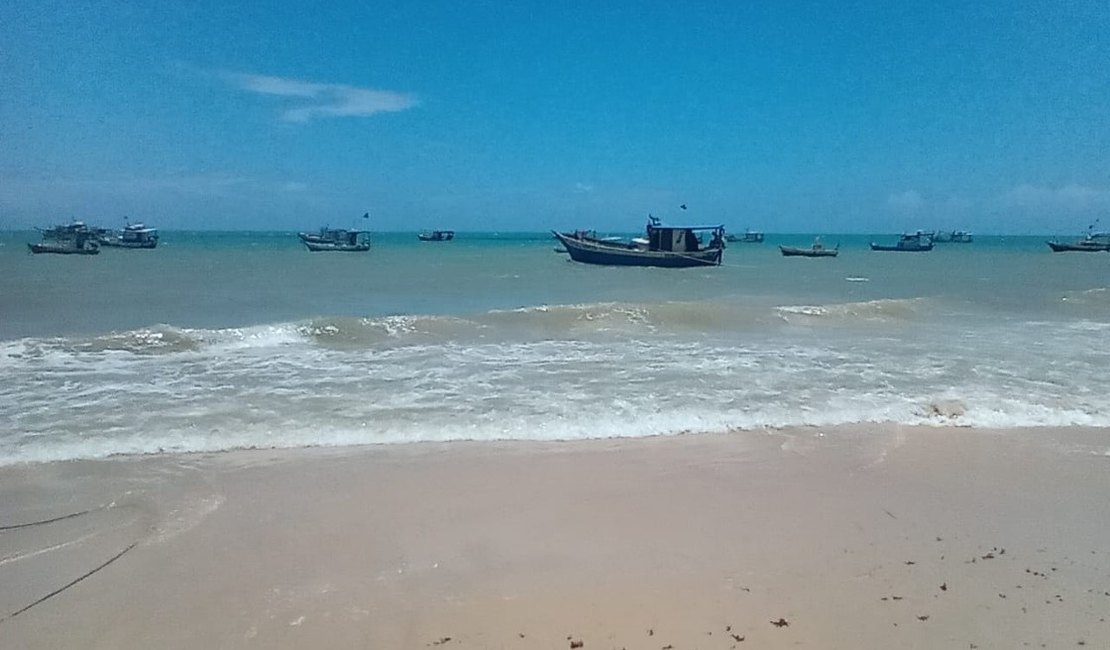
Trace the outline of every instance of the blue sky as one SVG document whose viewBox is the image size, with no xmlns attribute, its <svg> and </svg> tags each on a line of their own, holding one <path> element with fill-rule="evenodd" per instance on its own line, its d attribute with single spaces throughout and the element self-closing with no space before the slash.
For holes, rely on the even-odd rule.
<svg viewBox="0 0 1110 650">
<path fill-rule="evenodd" d="M 1110 210 L 1110 10 L 1106 2 L 945 2 L 906 6 L 885 2 L 732 3 L 478 2 L 467 3 L 287 2 L 251 3 L 51 2 L 7 0 L 0 13 L 0 228 L 20 228 L 77 218 L 113 225 L 127 216 L 166 228 L 297 229 L 345 223 L 369 210 L 373 229 L 539 230 L 583 227 L 634 232 L 649 214 L 776 232 L 890 232 L 918 228 L 970 228 L 980 232 L 1077 232 Z"/>
</svg>

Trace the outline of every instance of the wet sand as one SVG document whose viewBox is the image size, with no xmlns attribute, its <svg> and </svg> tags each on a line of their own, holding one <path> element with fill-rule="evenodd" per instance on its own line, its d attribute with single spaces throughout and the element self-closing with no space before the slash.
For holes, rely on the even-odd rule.
<svg viewBox="0 0 1110 650">
<path fill-rule="evenodd" d="M 0 648 L 656 648 L 1106 648 L 1110 639 L 1110 431 L 1078 428 L 995 431 L 874 425 L 559 443 L 451 443 L 130 458 L 0 468 Z"/>
</svg>

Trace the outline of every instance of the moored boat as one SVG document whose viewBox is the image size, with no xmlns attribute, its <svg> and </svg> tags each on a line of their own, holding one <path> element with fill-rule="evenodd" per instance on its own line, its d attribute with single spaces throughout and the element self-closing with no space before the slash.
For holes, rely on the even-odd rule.
<svg viewBox="0 0 1110 650">
<path fill-rule="evenodd" d="M 839 245 L 831 249 L 827 248 L 821 243 L 818 237 L 814 242 L 811 247 L 807 248 L 779 246 L 782 255 L 788 257 L 794 256 L 807 257 L 835 257 L 838 255 Z"/>
<path fill-rule="evenodd" d="M 298 233 L 299 237 L 309 251 L 318 252 L 326 251 L 349 252 L 364 252 L 370 250 L 370 243 L 367 238 L 368 233 L 364 231 L 341 229 L 333 229 L 325 227 L 320 229 L 319 233 Z"/>
<path fill-rule="evenodd" d="M 954 231 L 937 231 L 933 234 L 932 239 L 934 243 L 973 243 L 973 237 L 971 232 L 956 230 Z"/>
<path fill-rule="evenodd" d="M 90 255 L 99 254 L 100 251 L 98 246 L 94 241 L 88 240 L 80 244 L 72 241 L 58 240 L 60 241 L 45 241 L 34 244 L 28 243 L 30 252 L 36 254 L 50 253 L 55 254 L 67 254 Z"/>
<path fill-rule="evenodd" d="M 1110 234 L 1100 236 L 1106 239 L 1099 239 L 1099 235 L 1089 239 L 1084 239 L 1071 242 L 1066 242 L 1050 241 L 1046 242 L 1053 252 L 1110 252 Z"/>
<path fill-rule="evenodd" d="M 1072 242 L 1062 242 L 1055 240 L 1048 241 L 1046 242 L 1053 252 L 1110 252 L 1110 232 L 1094 232 L 1095 223 L 1088 228 L 1088 233 L 1081 239 L 1076 240 Z"/>
<path fill-rule="evenodd" d="M 70 224 L 57 226 L 47 229 L 40 229 L 42 241 L 38 243 L 27 243 L 30 253 L 39 254 L 47 253 L 54 254 L 63 254 L 92 255 L 100 253 L 94 232 L 85 223 L 76 221 Z"/>
<path fill-rule="evenodd" d="M 725 239 L 727 242 L 734 243 L 763 243 L 765 239 L 764 233 L 748 229 L 741 235 L 727 235 Z"/>
<path fill-rule="evenodd" d="M 117 232 L 102 230 L 97 231 L 97 240 L 99 244 L 110 247 L 146 249 L 152 249 L 156 247 L 159 241 L 158 229 L 145 227 L 142 223 L 129 224 L 122 230 Z"/>
<path fill-rule="evenodd" d="M 883 245 L 872 242 L 870 245 L 871 251 L 914 252 L 925 252 L 930 251 L 934 248 L 933 239 L 933 233 L 922 231 L 918 231 L 914 233 L 905 233 L 900 236 L 898 241 L 893 245 Z"/>
<path fill-rule="evenodd" d="M 451 241 L 454 237 L 454 231 L 450 230 L 434 230 L 430 231 L 423 231 L 418 234 L 419 241 L 439 242 L 444 241 Z"/>
<path fill-rule="evenodd" d="M 572 260 L 588 264 L 626 266 L 642 266 L 674 268 L 720 265 L 724 248 L 724 226 L 662 226 L 657 218 L 651 217 L 646 230 L 646 237 L 628 242 L 607 240 L 581 236 L 577 233 L 561 233 L 553 231 L 554 236 L 562 243 Z M 709 243 L 703 246 L 698 237 L 699 232 L 711 232 Z"/>
</svg>

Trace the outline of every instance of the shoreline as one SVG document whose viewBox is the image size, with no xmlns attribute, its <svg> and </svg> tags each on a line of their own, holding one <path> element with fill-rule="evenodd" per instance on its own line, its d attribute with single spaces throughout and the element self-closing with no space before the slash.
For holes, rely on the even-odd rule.
<svg viewBox="0 0 1110 650">
<path fill-rule="evenodd" d="M 1072 647 L 1110 642 L 1110 554 L 1104 545 L 1110 513 L 1110 430 L 1075 427 L 998 430 L 931 426 L 847 425 L 754 431 L 554 442 L 429 442 L 349 447 L 249 450 L 20 465 L 0 468 L 0 527 L 84 513 L 38 525 L 0 530 L 0 637 L 19 647 L 200 647 L 563 648 L 582 640 L 584 648 L 903 647 Z M 15 613 L 126 549 L 118 559 L 39 603 Z"/>
</svg>

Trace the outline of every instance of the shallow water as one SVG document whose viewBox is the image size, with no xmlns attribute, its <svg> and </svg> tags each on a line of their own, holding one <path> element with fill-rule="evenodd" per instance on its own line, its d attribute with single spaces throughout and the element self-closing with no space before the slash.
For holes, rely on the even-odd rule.
<svg viewBox="0 0 1110 650">
<path fill-rule="evenodd" d="M 25 246 L 34 233 L 0 234 L 0 464 L 137 453 L 466 439 L 554 439 L 665 434 L 693 430 L 884 421 L 997 427 L 1077 424 L 1110 427 L 1110 254 L 1052 254 L 1041 238 L 978 238 L 974 245 L 942 244 L 930 253 L 876 253 L 866 243 L 893 237 L 825 236 L 825 244 L 842 246 L 836 259 L 782 258 L 775 245 L 808 245 L 813 236 L 769 236 L 764 244 L 731 244 L 722 267 L 678 270 L 596 267 L 569 262 L 548 234 L 461 234 L 451 243 L 420 243 L 413 234 L 376 234 L 369 254 L 307 253 L 291 233 L 166 233 L 156 251 L 106 250 L 94 257 L 28 255 Z"/>
</svg>

